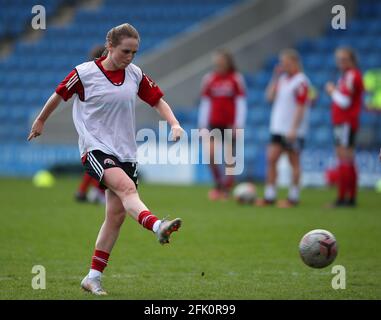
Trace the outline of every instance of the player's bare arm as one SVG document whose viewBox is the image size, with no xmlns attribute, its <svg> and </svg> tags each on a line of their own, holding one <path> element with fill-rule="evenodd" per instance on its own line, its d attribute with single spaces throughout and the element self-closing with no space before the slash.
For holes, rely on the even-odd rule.
<svg viewBox="0 0 381 320">
<path fill-rule="evenodd" d="M 273 78 L 270 82 L 267 88 L 266 89 L 266 98 L 269 102 L 273 102 L 275 98 L 276 94 L 277 77 L 276 79 Z"/>
<path fill-rule="evenodd" d="M 328 95 L 331 96 L 336 89 L 336 87 L 334 83 L 332 82 L 327 82 L 326 87 L 325 85 L 325 89 Z"/>
<path fill-rule="evenodd" d="M 168 104 L 165 100 L 161 98 L 155 106 L 155 108 L 162 118 L 168 122 L 170 124 L 173 137 L 174 140 L 178 140 L 182 135 L 184 130 L 183 130 Z"/>
<path fill-rule="evenodd" d="M 30 141 L 30 140 L 39 136 L 42 134 L 43 129 L 45 122 L 53 111 L 55 110 L 62 100 L 61 96 L 54 92 L 48 100 L 39 114 L 36 118 L 33 124 L 29 135 L 27 140 Z"/>
</svg>

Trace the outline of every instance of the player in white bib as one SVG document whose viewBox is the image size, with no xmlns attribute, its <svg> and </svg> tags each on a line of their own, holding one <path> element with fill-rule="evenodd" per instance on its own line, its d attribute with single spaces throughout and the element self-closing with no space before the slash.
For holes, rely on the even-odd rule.
<svg viewBox="0 0 381 320">
<path fill-rule="evenodd" d="M 268 99 L 273 102 L 270 124 L 271 141 L 268 147 L 267 154 L 267 167 L 265 191 L 264 198 L 257 201 L 257 205 L 262 206 L 274 204 L 277 196 L 276 182 L 277 176 L 277 163 L 283 152 L 287 153 L 292 170 L 292 183 L 289 189 L 288 198 L 284 201 L 279 201 L 278 206 L 283 207 L 288 207 L 293 206 L 299 203 L 300 192 L 299 188 L 300 174 L 300 154 L 304 144 L 304 139 L 307 132 L 309 108 L 309 100 L 308 96 L 310 84 L 309 80 L 303 72 L 300 59 L 298 53 L 292 49 L 286 49 L 280 53 L 280 65 L 276 67 L 273 78 L 268 86 L 266 94 Z"/>
<path fill-rule="evenodd" d="M 140 38 L 136 29 L 128 23 L 110 29 L 106 37 L 107 54 L 99 59 L 78 65 L 61 83 L 45 105 L 33 124 L 28 140 L 41 135 L 46 120 L 64 98 L 65 101 L 75 94 L 73 108 L 73 120 L 79 136 L 79 148 L 83 164 L 88 174 L 98 180 L 106 189 L 106 217 L 98 235 L 89 273 L 81 282 L 82 288 L 97 295 L 106 294 L 101 285 L 101 275 L 108 262 L 109 256 L 119 234 L 120 229 L 127 213 L 144 227 L 154 232 L 161 244 L 168 243 L 171 233 L 178 230 L 181 225 L 181 219 L 177 218 L 171 221 L 158 219 L 141 200 L 137 191 L 137 164 L 136 159 L 137 147 L 135 137 L 135 101 L 137 96 L 152 106 L 171 126 L 173 138 L 177 140 L 181 137 L 183 130 L 174 115 L 170 107 L 163 99 L 163 94 L 158 86 L 137 66 L 131 63 L 139 47 Z"/>
</svg>

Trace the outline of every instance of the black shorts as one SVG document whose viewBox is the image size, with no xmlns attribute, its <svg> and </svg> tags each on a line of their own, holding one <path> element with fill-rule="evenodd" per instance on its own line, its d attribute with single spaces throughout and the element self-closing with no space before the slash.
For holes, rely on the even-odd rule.
<svg viewBox="0 0 381 320">
<path fill-rule="evenodd" d="M 108 189 L 102 182 L 104 170 L 109 168 L 118 167 L 122 169 L 129 177 L 134 183 L 137 189 L 138 183 L 138 166 L 137 162 L 120 162 L 115 156 L 107 154 L 99 150 L 94 150 L 89 152 L 82 158 L 82 162 L 84 166 L 87 173 L 92 177 L 99 181 L 101 189 Z"/>
<path fill-rule="evenodd" d="M 284 149 L 287 151 L 300 152 L 303 150 L 304 146 L 304 139 L 299 137 L 295 139 L 296 140 L 292 143 L 288 141 L 286 136 L 277 134 L 271 134 L 271 143 L 274 144 L 279 144 Z"/>
<path fill-rule="evenodd" d="M 356 131 L 351 128 L 350 124 L 346 123 L 338 125 L 334 125 L 334 138 L 335 144 L 336 146 L 349 147 L 354 147 L 355 145 L 356 135 Z"/>
</svg>

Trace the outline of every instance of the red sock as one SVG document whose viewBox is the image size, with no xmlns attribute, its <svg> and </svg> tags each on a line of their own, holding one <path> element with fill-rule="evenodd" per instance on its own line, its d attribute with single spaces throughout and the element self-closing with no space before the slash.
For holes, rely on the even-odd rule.
<svg viewBox="0 0 381 320">
<path fill-rule="evenodd" d="M 219 166 L 216 164 L 212 164 L 211 162 L 210 166 L 213 178 L 215 183 L 218 189 L 222 187 L 221 175 L 219 170 Z"/>
<path fill-rule="evenodd" d="M 338 181 L 337 185 L 338 195 L 338 200 L 341 201 L 345 200 L 346 192 L 347 194 L 348 182 L 348 175 L 347 164 L 346 164 L 342 162 L 338 164 Z"/>
<path fill-rule="evenodd" d="M 110 254 L 100 250 L 95 250 L 92 258 L 91 269 L 93 269 L 103 272 L 103 271 L 107 265 L 109 256 L 109 255 Z"/>
<path fill-rule="evenodd" d="M 93 178 L 86 172 L 85 172 L 82 178 L 82 180 L 79 187 L 78 191 L 83 194 L 86 194 Z"/>
<path fill-rule="evenodd" d="M 94 187 L 96 188 L 104 194 L 105 193 L 105 189 L 101 187 L 101 183 L 97 180 L 95 178 L 91 178 L 91 182 L 90 182 L 93 186 Z"/>
<path fill-rule="evenodd" d="M 99 181 L 92 177 L 91 176 L 90 184 L 95 187 L 98 188 L 100 184 Z"/>
<path fill-rule="evenodd" d="M 145 228 L 152 231 L 154 223 L 159 220 L 158 218 L 149 211 L 143 211 L 139 214 L 138 218 L 138 222 Z"/>
<path fill-rule="evenodd" d="M 349 199 L 353 200 L 356 198 L 357 190 L 357 183 L 358 177 L 355 163 L 353 162 L 352 162 L 349 167 L 349 174 L 350 179 L 349 188 Z"/>
<path fill-rule="evenodd" d="M 234 183 L 234 175 L 228 175 L 230 176 L 226 176 L 224 186 L 227 191 L 228 191 L 233 187 Z"/>
</svg>

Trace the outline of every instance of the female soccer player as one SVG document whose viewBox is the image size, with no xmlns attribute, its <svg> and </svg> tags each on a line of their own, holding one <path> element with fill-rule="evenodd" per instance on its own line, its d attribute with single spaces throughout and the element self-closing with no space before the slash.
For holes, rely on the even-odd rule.
<svg viewBox="0 0 381 320">
<path fill-rule="evenodd" d="M 273 78 L 268 86 L 266 94 L 269 101 L 273 102 L 270 125 L 271 141 L 268 147 L 267 154 L 267 172 L 264 199 L 258 199 L 257 205 L 262 206 L 274 204 L 277 196 L 276 184 L 277 172 L 277 163 L 283 152 L 287 153 L 292 169 L 292 184 L 289 189 L 288 198 L 284 201 L 277 203 L 281 207 L 289 207 L 298 204 L 300 196 L 299 184 L 300 178 L 300 153 L 303 147 L 308 124 L 307 110 L 309 105 L 308 95 L 310 83 L 307 77 L 303 72 L 299 55 L 294 49 L 286 49 L 280 53 L 280 64 L 275 68 Z"/>
<path fill-rule="evenodd" d="M 215 184 L 215 188 L 209 191 L 209 199 L 214 200 L 226 198 L 234 183 L 234 176 L 225 176 L 220 170 L 219 165 L 215 163 L 214 152 L 218 152 L 215 149 L 222 145 L 224 138 L 224 129 L 232 129 L 233 137 L 233 145 L 235 137 L 235 129 L 243 128 L 245 124 L 247 110 L 247 106 L 244 80 L 241 74 L 237 72 L 232 55 L 226 51 L 222 50 L 216 52 L 213 58 L 214 72 L 207 74 L 204 78 L 202 84 L 202 93 L 199 114 L 199 128 L 212 130 L 215 129 L 221 131 L 222 141 L 216 141 L 212 137 L 209 148 L 210 154 L 210 168 Z M 230 150 L 226 153 L 230 155 L 234 146 L 229 146 Z"/>
<path fill-rule="evenodd" d="M 106 211 L 105 220 L 99 232 L 89 273 L 81 282 L 82 288 L 96 295 L 106 294 L 101 285 L 101 275 L 108 262 L 109 256 L 118 236 L 122 224 L 127 213 L 144 227 L 154 232 L 161 244 L 168 243 L 171 233 L 178 230 L 181 225 L 181 219 L 177 218 L 171 221 L 158 219 L 141 200 L 137 191 L 138 175 L 136 158 L 137 148 L 135 137 L 135 101 L 137 96 L 155 108 L 160 115 L 170 124 L 174 139 L 179 139 L 183 131 L 168 104 L 162 99 L 163 95 L 159 87 L 132 62 L 139 46 L 140 38 L 136 28 L 126 23 L 113 28 L 107 33 L 106 40 L 107 55 L 95 61 L 86 62 L 75 67 L 57 88 L 55 92 L 48 100 L 33 124 L 28 140 L 41 135 L 45 122 L 63 98 L 65 101 L 75 93 L 73 109 L 73 120 L 79 136 L 79 147 L 83 164 L 87 172 L 103 184 L 106 189 Z"/>
<path fill-rule="evenodd" d="M 332 120 L 334 128 L 334 136 L 336 147 L 336 154 L 338 161 L 338 165 L 337 169 L 338 175 L 338 184 L 337 182 L 338 193 L 336 201 L 331 205 L 334 207 L 351 207 L 356 205 L 357 184 L 357 172 L 354 157 L 355 138 L 359 125 L 359 119 L 364 91 L 364 87 L 361 72 L 357 65 L 357 59 L 355 54 L 351 48 L 338 48 L 335 53 L 337 66 L 342 73 L 336 85 L 330 82 L 326 83 L 326 91 L 332 99 Z"/>
</svg>

